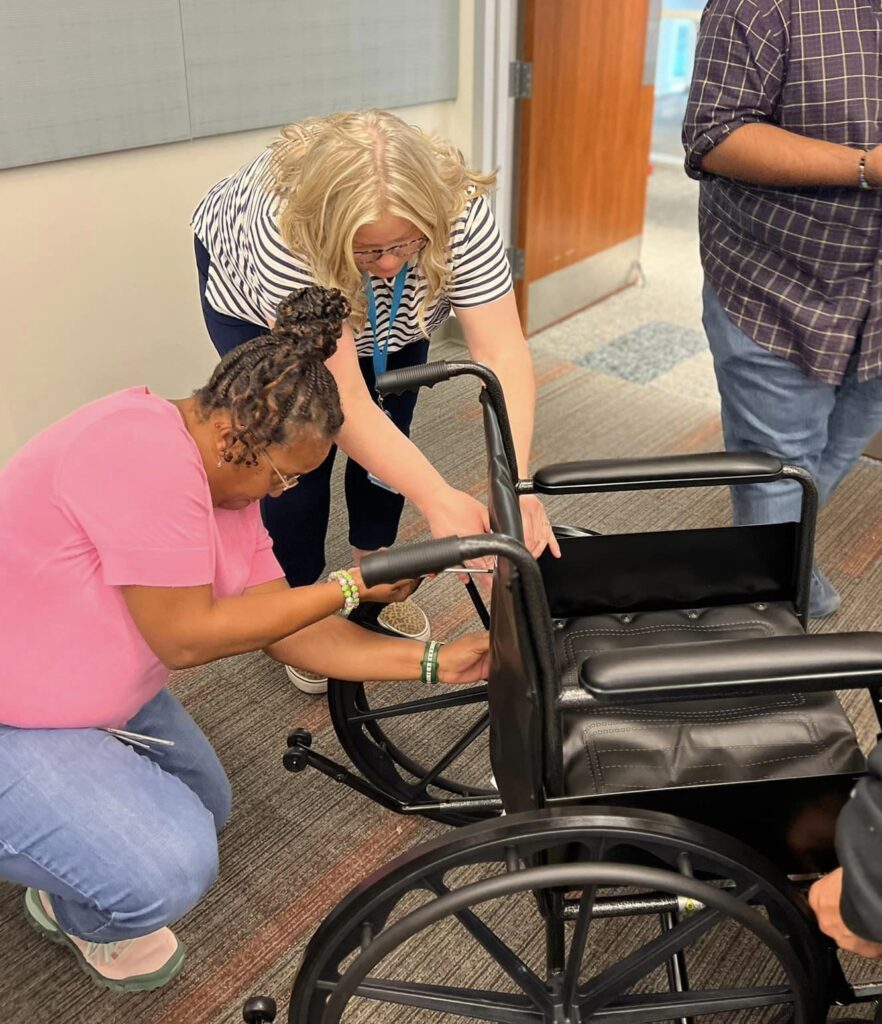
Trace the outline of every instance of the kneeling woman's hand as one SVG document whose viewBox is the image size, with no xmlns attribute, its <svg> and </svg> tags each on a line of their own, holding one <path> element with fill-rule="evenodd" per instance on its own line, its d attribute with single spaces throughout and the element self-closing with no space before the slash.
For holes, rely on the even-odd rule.
<svg viewBox="0 0 882 1024">
<path fill-rule="evenodd" d="M 359 568 L 353 568 L 348 571 L 353 578 L 358 588 L 360 600 L 366 602 L 373 602 L 385 604 L 403 602 L 411 595 L 418 586 L 419 580 L 403 580 L 390 584 L 379 584 L 368 589 L 364 584 Z"/>
<path fill-rule="evenodd" d="M 438 663 L 438 678 L 442 683 L 455 684 L 464 684 L 486 679 L 489 669 L 489 634 L 483 631 L 464 636 L 454 641 L 444 644 L 440 649 Z"/>
</svg>

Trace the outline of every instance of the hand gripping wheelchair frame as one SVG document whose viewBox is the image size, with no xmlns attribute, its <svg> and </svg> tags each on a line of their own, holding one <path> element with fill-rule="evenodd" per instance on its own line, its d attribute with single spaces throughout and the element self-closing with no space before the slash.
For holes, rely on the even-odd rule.
<svg viewBox="0 0 882 1024">
<path fill-rule="evenodd" d="M 473 821 L 394 860 L 348 893 L 320 926 L 304 953 L 289 1007 L 289 1024 L 329 1024 L 370 1019 L 385 1003 L 386 1020 L 477 1020 L 521 1024 L 650 1024 L 657 1021 L 766 1021 L 820 1024 L 832 1006 L 878 1002 L 882 984 L 847 982 L 831 944 L 819 933 L 803 896 L 809 881 L 835 865 L 834 820 L 866 765 L 835 689 L 869 689 L 879 717 L 882 634 L 805 634 L 817 498 L 807 473 L 757 454 L 709 454 L 546 466 L 529 481 L 518 481 L 502 391 L 488 369 L 469 363 L 441 363 L 387 374 L 386 390 L 429 386 L 461 373 L 481 377 L 492 535 L 425 542 L 372 555 L 361 567 L 368 585 L 433 572 L 484 556 L 497 557 L 491 619 L 491 666 L 487 688 L 491 759 L 500 797 L 453 783 L 439 801 L 424 798 L 455 757 L 403 788 L 380 772 L 364 778 L 312 751 L 308 735 L 297 729 L 290 737 L 285 766 L 297 772 L 311 764 L 392 810 Z M 800 523 L 603 536 L 573 530 L 561 539 L 563 558 L 534 561 L 523 546 L 517 496 L 762 483 L 789 478 L 804 489 Z M 466 941 L 471 945 L 455 979 L 443 979 L 419 954 L 437 937 L 452 958 Z M 248 1002 L 244 1018 L 253 1022 L 273 1020 L 271 999 Z M 396 750 L 389 759 L 399 775 L 409 758 Z M 474 704 L 487 699 L 481 688 L 471 688 Z"/>
</svg>

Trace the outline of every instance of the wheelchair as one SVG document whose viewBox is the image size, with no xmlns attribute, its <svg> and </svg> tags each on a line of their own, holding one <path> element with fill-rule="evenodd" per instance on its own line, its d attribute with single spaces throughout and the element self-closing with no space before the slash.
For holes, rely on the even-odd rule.
<svg viewBox="0 0 882 1024">
<path fill-rule="evenodd" d="M 328 1024 L 372 1020 L 417 1021 L 492 1021 L 507 1024 L 634 1024 L 747 1021 L 819 1024 L 833 1007 L 880 1003 L 882 983 L 848 981 L 833 946 L 818 930 L 803 894 L 814 879 L 835 866 L 834 823 L 866 763 L 835 690 L 869 690 L 881 728 L 882 633 L 806 634 L 817 498 L 810 474 L 765 455 L 725 453 L 550 465 L 519 481 L 500 386 L 488 369 L 471 363 L 435 363 L 386 375 L 385 389 L 417 388 L 466 373 L 480 377 L 492 534 L 424 542 L 371 555 L 361 565 L 367 585 L 433 573 L 489 556 L 497 559 L 490 614 L 491 648 L 488 684 L 457 695 L 480 715 L 458 744 L 460 754 L 485 730 L 498 793 L 445 776 L 457 753 L 427 767 L 399 748 L 384 746 L 383 712 L 372 709 L 361 686 L 347 714 L 365 724 L 360 745 L 333 721 L 360 775 L 314 751 L 303 729 L 292 732 L 283 763 L 294 772 L 311 765 L 394 811 L 440 818 L 461 826 L 400 856 L 353 888 L 328 915 L 307 945 L 290 999 L 288 1024 Z M 517 496 L 746 485 L 786 479 L 803 490 L 800 522 L 604 536 L 576 529 L 561 531 L 562 559 L 533 559 L 524 547 Z M 253 1024 L 274 1019 L 273 1001 L 259 997 L 246 1003 L 244 1017 Z M 427 717 L 450 709 L 453 688 L 420 700 Z"/>
</svg>

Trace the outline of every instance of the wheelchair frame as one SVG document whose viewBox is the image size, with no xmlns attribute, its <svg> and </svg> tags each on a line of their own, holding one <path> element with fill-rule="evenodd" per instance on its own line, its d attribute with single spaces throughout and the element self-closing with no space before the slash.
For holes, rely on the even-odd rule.
<svg viewBox="0 0 882 1024">
<path fill-rule="evenodd" d="M 782 1005 L 796 1024 L 817 1024 L 831 1006 L 880 1000 L 882 984 L 849 985 L 831 946 L 818 932 L 799 889 L 806 877 L 788 878 L 764 853 L 708 823 L 702 803 L 725 791 L 740 823 L 746 824 L 760 803 L 807 800 L 814 786 L 842 804 L 856 773 L 707 786 L 688 785 L 587 797 L 564 790 L 561 724 L 564 713 L 614 705 L 868 688 L 881 729 L 882 634 L 802 635 L 613 651 L 592 655 L 582 664 L 579 683 L 563 683 L 549 627 L 552 617 L 540 568 L 523 546 L 516 498 L 521 492 L 564 493 L 750 483 L 789 478 L 803 486 L 803 517 L 794 535 L 793 607 L 804 629 L 807 617 L 816 498 L 810 475 L 765 456 L 710 455 L 551 466 L 538 471 L 532 481 L 519 481 L 501 389 L 487 368 L 462 363 L 431 364 L 387 375 L 386 390 L 430 385 L 458 374 L 473 373 L 486 384 L 481 396 L 489 457 L 491 535 L 430 541 L 366 557 L 362 569 L 367 585 L 433 572 L 492 554 L 498 557 L 493 623 L 501 607 L 511 620 L 495 633 L 512 627 L 533 682 L 523 705 L 542 709 L 519 738 L 527 786 L 502 785 L 508 816 L 468 825 L 403 855 L 345 896 L 310 941 L 292 995 L 288 1024 L 335 1024 L 353 996 L 507 1024 L 532 1022 L 646 1024 L 659 1019 L 687 1022 L 706 1014 Z M 448 917 L 460 921 L 516 985 L 515 994 L 371 978 L 372 968 L 409 939 Z M 724 917 L 755 935 L 786 977 L 783 985 L 704 991 L 690 988 L 686 950 Z M 546 977 L 542 979 L 482 921 L 475 907 L 517 893 L 532 893 L 545 923 Z M 602 918 L 657 915 L 661 935 L 583 984 L 579 974 L 591 923 Z M 439 803 L 399 799 L 311 749 L 311 737 L 295 729 L 283 762 L 293 772 L 310 765 L 395 812 L 437 815 Z M 475 869 L 498 861 L 505 871 L 457 888 L 448 887 L 445 872 L 465 866 Z M 443 811 L 459 814 L 495 812 L 500 798 L 465 796 L 441 806 Z M 665 968 L 669 991 L 634 995 L 631 988 L 653 968 Z M 389 925 L 389 917 L 407 893 L 431 892 L 436 898 Z M 275 1008 L 259 1000 L 246 1004 L 246 1021 L 272 1021 Z M 635 895 L 599 896 L 609 886 L 645 889 Z M 566 923 L 572 922 L 573 937 L 567 950 Z"/>
</svg>

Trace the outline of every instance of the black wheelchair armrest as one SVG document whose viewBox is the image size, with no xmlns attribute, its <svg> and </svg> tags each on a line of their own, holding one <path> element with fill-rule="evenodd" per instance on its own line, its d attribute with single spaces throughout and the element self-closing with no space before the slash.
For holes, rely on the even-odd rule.
<svg viewBox="0 0 882 1024">
<path fill-rule="evenodd" d="M 639 704 L 675 700 L 687 700 L 797 692 L 814 692 L 872 687 L 882 685 L 882 632 L 835 633 L 699 643 L 603 652 L 590 657 L 581 665 L 581 684 L 593 700 L 604 703 Z"/>
<path fill-rule="evenodd" d="M 782 477 L 786 468 L 778 458 L 760 453 L 720 452 L 619 460 L 600 460 L 552 464 L 541 468 L 534 474 L 533 485 L 535 491 L 546 494 L 603 491 L 651 489 L 671 487 L 693 487 L 766 482 Z"/>
</svg>

